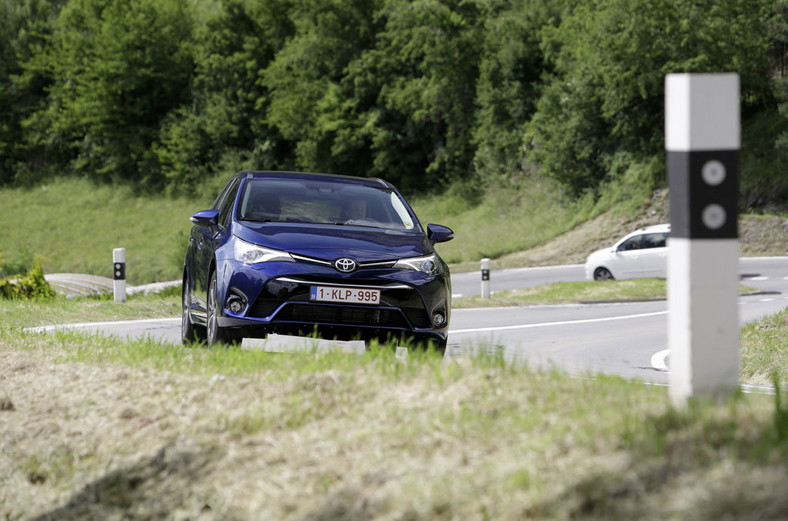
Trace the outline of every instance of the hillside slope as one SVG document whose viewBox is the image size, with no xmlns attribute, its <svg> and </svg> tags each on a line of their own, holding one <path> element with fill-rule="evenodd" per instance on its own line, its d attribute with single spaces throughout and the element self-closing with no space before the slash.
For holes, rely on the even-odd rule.
<svg viewBox="0 0 788 521">
<path fill-rule="evenodd" d="M 660 223 L 669 222 L 669 201 L 666 190 L 656 191 L 649 205 L 637 216 L 621 216 L 614 213 L 607 213 L 581 224 L 569 232 L 530 250 L 510 254 L 495 260 L 494 265 L 498 268 L 568 264 L 582 264 L 591 252 L 611 245 L 624 234 L 642 227 Z M 740 256 L 788 256 L 788 219 L 775 216 L 741 215 L 739 219 Z"/>
</svg>

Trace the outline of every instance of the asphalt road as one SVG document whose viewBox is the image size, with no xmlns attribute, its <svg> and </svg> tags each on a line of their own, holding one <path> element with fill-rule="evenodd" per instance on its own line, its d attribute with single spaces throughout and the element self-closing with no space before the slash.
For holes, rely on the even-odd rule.
<svg viewBox="0 0 788 521">
<path fill-rule="evenodd" d="M 542 368 L 554 366 L 576 374 L 584 374 L 600 372 L 657 383 L 667 383 L 669 367 L 669 352 L 667 344 L 667 301 L 474 309 L 454 309 L 447 357 L 465 356 L 480 351 L 502 355 L 506 360 L 519 362 Z M 779 311 L 788 306 L 788 257 L 740 259 L 741 283 L 764 293 L 739 297 L 740 320 L 742 324 Z M 82 329 L 119 337 L 138 338 L 149 337 L 175 344 L 180 342 L 180 318 L 114 322 L 57 326 Z M 531 286 L 560 281 L 583 280 L 582 265 L 504 270 L 491 273 L 492 291 Z M 244 347 L 280 351 L 312 348 L 314 344 L 308 340 L 285 337 L 272 337 L 265 341 L 244 339 Z M 453 275 L 453 293 L 465 295 L 479 294 L 481 285 L 479 273 Z M 340 343 L 343 348 L 360 351 L 364 347 L 361 342 Z M 336 344 L 329 342 L 321 342 L 318 347 Z"/>
</svg>

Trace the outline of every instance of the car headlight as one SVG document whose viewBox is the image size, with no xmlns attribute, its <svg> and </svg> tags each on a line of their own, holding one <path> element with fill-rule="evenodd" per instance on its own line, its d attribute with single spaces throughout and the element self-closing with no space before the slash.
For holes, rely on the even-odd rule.
<svg viewBox="0 0 788 521">
<path fill-rule="evenodd" d="M 234 245 L 234 254 L 235 260 L 248 264 L 252 264 L 275 261 L 295 262 L 289 253 L 262 247 L 258 245 L 246 242 L 236 238 Z"/>
<path fill-rule="evenodd" d="M 429 255 L 429 256 L 410 258 L 398 260 L 395 264 L 394 268 L 415 270 L 430 275 L 438 275 L 441 271 L 440 263 L 438 263 L 436 255 Z"/>
</svg>

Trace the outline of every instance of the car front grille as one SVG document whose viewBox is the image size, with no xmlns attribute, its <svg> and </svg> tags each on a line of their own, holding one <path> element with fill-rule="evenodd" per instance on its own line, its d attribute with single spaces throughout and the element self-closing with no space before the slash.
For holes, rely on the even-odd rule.
<svg viewBox="0 0 788 521">
<path fill-rule="evenodd" d="M 400 313 L 392 310 L 375 308 L 366 308 L 320 305 L 312 304 L 292 304 L 284 308 L 276 315 L 275 320 L 292 321 L 322 324 L 337 324 L 355 326 L 370 326 L 400 328 L 408 328 L 407 323 Z"/>
<path fill-rule="evenodd" d="M 270 316 L 282 302 L 281 300 L 277 299 L 258 298 L 248 313 L 249 317 L 264 318 Z"/>
<path fill-rule="evenodd" d="M 407 308 L 403 307 L 402 310 L 405 314 L 414 327 L 419 328 L 426 328 L 431 326 L 430 320 L 426 312 L 423 308 Z"/>
</svg>

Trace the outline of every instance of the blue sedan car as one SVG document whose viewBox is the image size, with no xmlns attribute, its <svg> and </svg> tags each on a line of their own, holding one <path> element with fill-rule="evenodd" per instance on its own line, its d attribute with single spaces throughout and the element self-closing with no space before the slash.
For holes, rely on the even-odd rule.
<svg viewBox="0 0 788 521">
<path fill-rule="evenodd" d="M 445 349 L 451 310 L 450 271 L 433 246 L 455 237 L 451 229 L 430 223 L 424 230 L 411 208 L 395 187 L 384 180 L 335 175 L 288 172 L 245 171 L 234 176 L 221 192 L 210 209 L 194 213 L 183 273 L 182 337 L 185 344 L 204 339 L 208 344 L 236 342 L 245 337 L 264 338 L 267 334 L 316 335 L 325 338 L 394 341 Z"/>
</svg>

